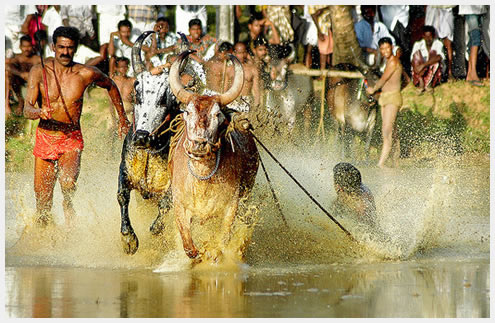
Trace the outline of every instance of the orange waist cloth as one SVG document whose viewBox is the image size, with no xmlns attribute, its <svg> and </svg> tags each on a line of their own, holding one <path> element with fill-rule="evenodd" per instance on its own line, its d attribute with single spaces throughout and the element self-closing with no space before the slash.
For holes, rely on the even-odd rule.
<svg viewBox="0 0 495 323">
<path fill-rule="evenodd" d="M 82 151 L 84 147 L 84 144 L 81 130 L 75 130 L 67 133 L 57 134 L 56 135 L 45 133 L 38 128 L 36 132 L 36 138 L 33 155 L 42 159 L 54 160 L 58 160 L 64 153 L 78 149 Z"/>
</svg>

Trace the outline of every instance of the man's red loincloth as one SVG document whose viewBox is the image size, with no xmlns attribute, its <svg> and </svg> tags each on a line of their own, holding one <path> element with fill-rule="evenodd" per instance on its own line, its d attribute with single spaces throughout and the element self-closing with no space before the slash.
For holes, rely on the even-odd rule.
<svg viewBox="0 0 495 323">
<path fill-rule="evenodd" d="M 43 132 L 37 129 L 36 134 L 36 140 L 33 152 L 33 155 L 42 159 L 54 160 L 58 160 L 62 154 L 78 149 L 82 151 L 84 147 L 84 144 L 81 130 L 75 130 L 71 132 L 54 135 Z"/>
</svg>

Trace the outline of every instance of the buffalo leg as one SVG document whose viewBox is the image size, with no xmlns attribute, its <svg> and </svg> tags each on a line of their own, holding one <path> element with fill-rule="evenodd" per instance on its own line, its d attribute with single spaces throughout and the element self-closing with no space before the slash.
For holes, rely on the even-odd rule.
<svg viewBox="0 0 495 323">
<path fill-rule="evenodd" d="M 150 227 L 150 230 L 153 235 L 157 235 L 161 233 L 162 232 L 164 228 L 163 219 L 164 215 L 168 213 L 169 212 L 171 207 L 170 190 L 166 194 L 163 199 L 160 200 L 158 207 L 158 215 Z"/>
<path fill-rule="evenodd" d="M 365 144 L 366 159 L 367 163 L 369 160 L 370 148 L 370 144 L 376 122 L 376 116 L 377 110 L 374 108 L 372 108 L 369 115 L 368 120 L 368 125 L 366 137 L 366 146 Z"/>
<path fill-rule="evenodd" d="M 124 251 L 128 254 L 132 254 L 136 253 L 139 245 L 139 241 L 132 227 L 128 212 L 128 208 L 130 200 L 130 194 L 131 190 L 130 185 L 127 179 L 127 174 L 125 170 L 125 165 L 123 160 L 120 166 L 119 176 L 118 191 L 117 198 L 120 206 L 121 216 L 121 239 L 123 246 Z"/>
<path fill-rule="evenodd" d="M 191 234 L 191 216 L 190 212 L 186 210 L 182 207 L 176 206 L 176 221 L 182 239 L 184 251 L 189 258 L 193 259 L 197 257 L 199 253 L 193 242 Z"/>
</svg>

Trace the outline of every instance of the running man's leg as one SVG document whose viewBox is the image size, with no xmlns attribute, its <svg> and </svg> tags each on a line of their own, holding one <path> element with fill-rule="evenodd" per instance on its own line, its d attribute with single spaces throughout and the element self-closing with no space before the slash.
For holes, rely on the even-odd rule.
<svg viewBox="0 0 495 323">
<path fill-rule="evenodd" d="M 36 205 L 37 221 L 43 224 L 46 224 L 52 220 L 50 213 L 53 202 L 53 191 L 57 175 L 56 162 L 51 160 L 44 160 L 38 157 L 35 157 L 34 184 L 34 188 L 36 200 Z"/>
<path fill-rule="evenodd" d="M 59 174 L 59 181 L 61 188 L 63 196 L 63 207 L 66 223 L 66 224 L 70 225 L 75 216 L 75 212 L 73 206 L 72 199 L 74 195 L 76 189 L 76 185 L 77 179 L 79 175 L 80 169 L 81 151 L 78 149 L 72 151 L 64 153 L 61 157 L 58 162 Z"/>
</svg>

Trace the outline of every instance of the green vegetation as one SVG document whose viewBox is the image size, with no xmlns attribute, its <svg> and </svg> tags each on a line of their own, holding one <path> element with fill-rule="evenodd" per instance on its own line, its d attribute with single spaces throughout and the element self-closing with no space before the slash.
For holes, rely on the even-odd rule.
<svg viewBox="0 0 495 323">
<path fill-rule="evenodd" d="M 434 151 L 453 155 L 460 154 L 474 153 L 488 155 L 490 147 L 490 91 L 489 86 L 479 87 L 474 87 L 463 81 L 459 81 L 451 83 L 445 83 L 435 89 L 434 93 L 426 93 L 419 96 L 411 84 L 403 90 L 404 106 L 398 117 L 398 124 L 401 143 L 401 158 L 422 158 Z M 118 158 L 121 142 L 117 140 L 115 126 L 108 108 L 112 106 L 104 89 L 92 88 L 85 96 L 83 113 L 81 123 L 85 141 L 85 155 L 112 156 Z M 10 116 L 6 122 L 5 129 L 6 167 L 7 171 L 16 171 L 31 170 L 33 162 L 32 150 L 34 143 L 34 138 L 37 121 L 31 121 L 19 116 Z M 378 116 L 377 124 L 372 141 L 372 147 L 379 149 L 381 145 L 381 120 Z M 320 103 L 316 99 L 314 111 L 312 130 L 316 132 L 319 120 Z M 325 132 L 335 132 L 327 110 L 325 110 Z"/>
</svg>

